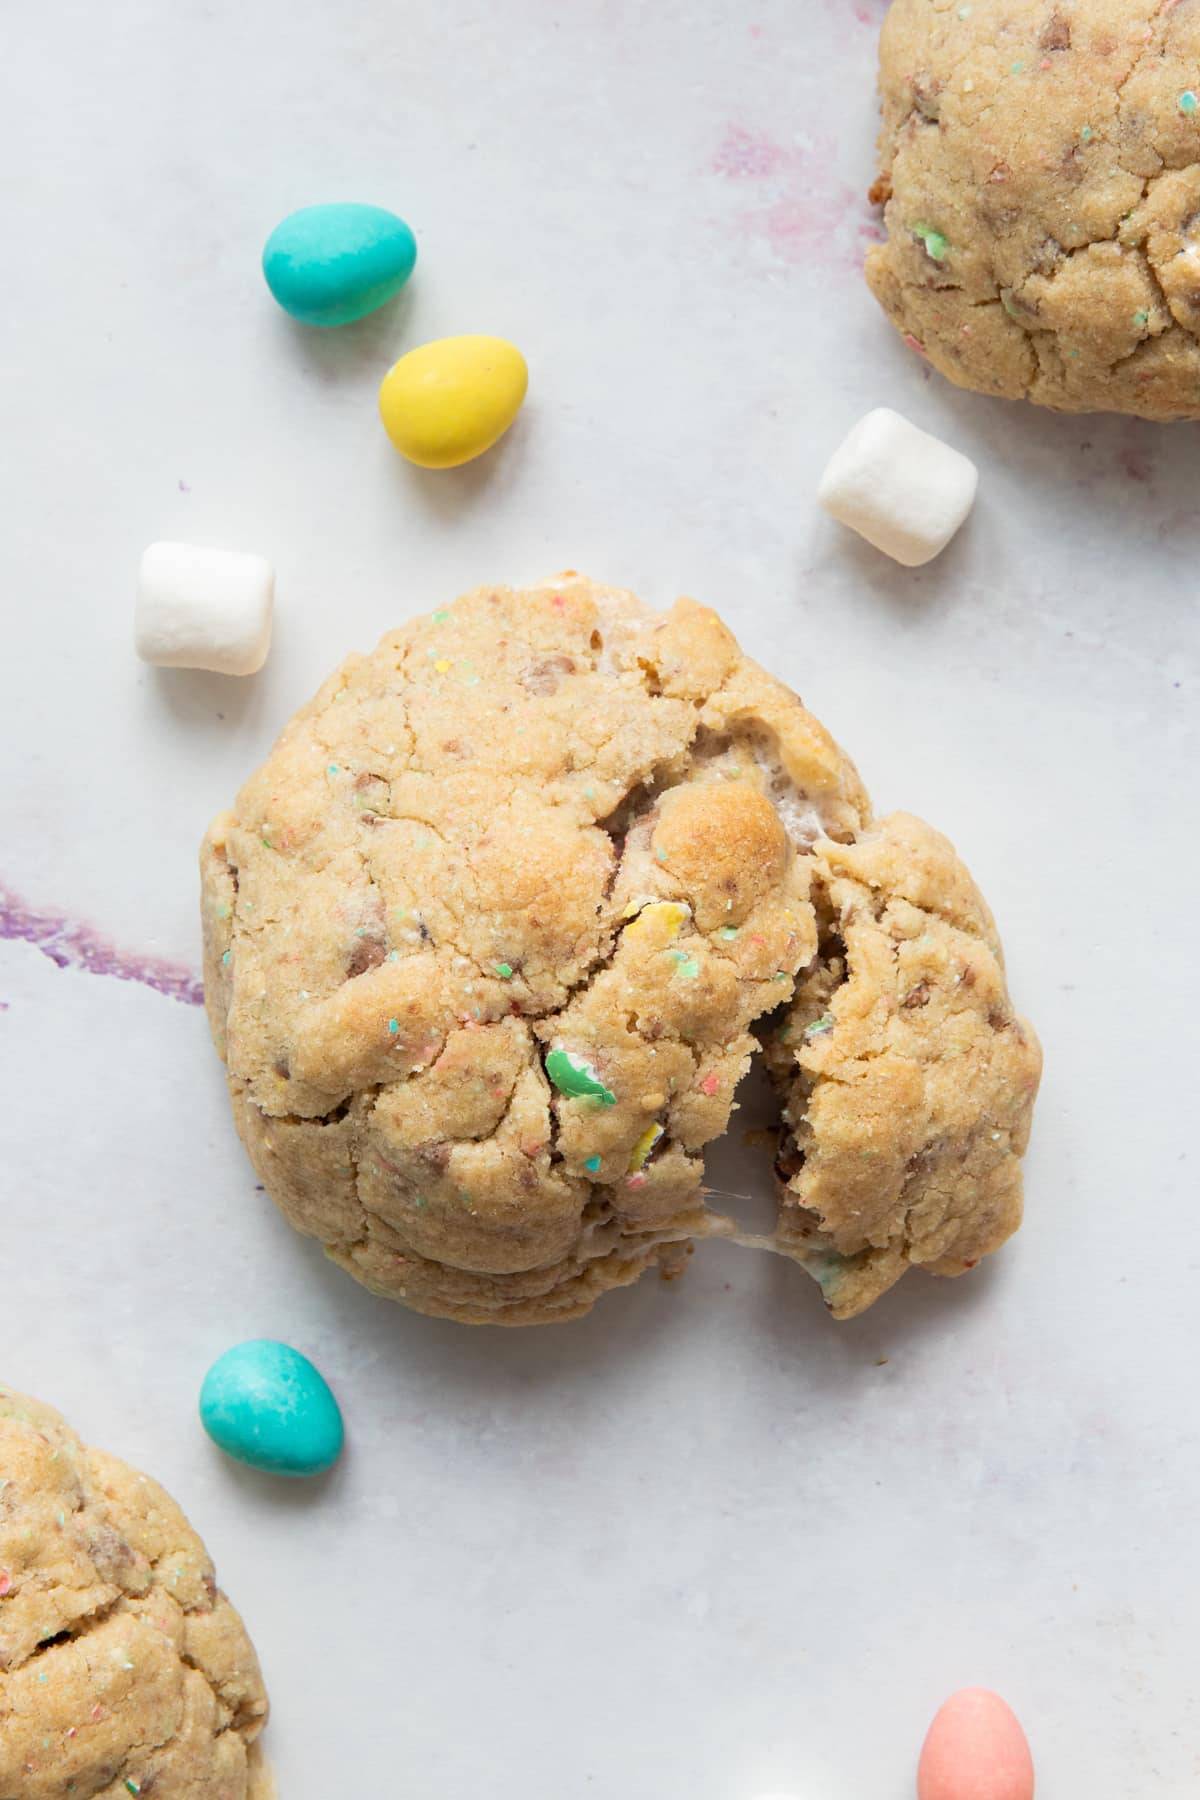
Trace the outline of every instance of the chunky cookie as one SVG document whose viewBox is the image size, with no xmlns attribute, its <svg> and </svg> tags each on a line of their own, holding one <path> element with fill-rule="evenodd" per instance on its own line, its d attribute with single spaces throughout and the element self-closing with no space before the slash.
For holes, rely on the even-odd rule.
<svg viewBox="0 0 1200 1800">
<path fill-rule="evenodd" d="M 886 201 L 887 242 L 868 253 L 867 280 L 898 328 L 949 378 L 964 387 L 1071 411 L 1118 410 L 1160 420 L 1200 418 L 1200 8 L 1170 0 L 975 0 L 967 7 L 927 0 L 894 0 L 881 37 L 882 128 L 877 196 Z"/>
<path fill-rule="evenodd" d="M 373 1290 L 467 1322 L 527 1323 L 575 1316 L 652 1265 L 675 1273 L 692 1237 L 733 1228 L 704 1206 L 702 1148 L 727 1128 L 737 1084 L 761 1044 L 752 1027 L 777 1017 L 823 966 L 820 931 L 837 846 L 850 850 L 869 828 L 869 804 L 853 766 L 795 696 L 749 660 L 714 613 L 683 599 L 664 617 L 647 613 L 632 596 L 572 576 L 526 593 L 486 588 L 386 636 L 371 657 L 352 657 L 290 724 L 267 762 L 210 830 L 203 851 L 206 1000 L 240 1132 L 262 1181 L 289 1219 Z"/>
<path fill-rule="evenodd" d="M 949 843 L 917 819 L 898 813 L 865 830 L 852 845 L 826 841 L 814 847 L 814 896 L 820 927 L 819 954 L 799 978 L 794 999 L 767 1036 L 768 1068 L 782 1099 L 783 1133 L 777 1170 L 783 1189 L 776 1247 L 800 1260 L 820 1281 L 828 1306 L 839 1319 L 862 1311 L 912 1266 L 957 1276 L 1004 1243 L 1021 1222 L 1021 1157 L 1026 1149 L 1041 1056 L 1031 1030 L 1014 1012 L 1007 992 L 1001 948 L 989 910 Z"/>
<path fill-rule="evenodd" d="M 158 1485 L 109 1455 L 84 1447 L 57 1412 L 0 1387 L 0 1795 L 7 1800 L 89 1800 L 90 1796 L 187 1795 L 190 1800 L 265 1800 L 274 1791 L 257 1742 L 268 1712 L 257 1660 L 239 1616 L 217 1587 L 208 1554 L 176 1505 Z"/>
</svg>

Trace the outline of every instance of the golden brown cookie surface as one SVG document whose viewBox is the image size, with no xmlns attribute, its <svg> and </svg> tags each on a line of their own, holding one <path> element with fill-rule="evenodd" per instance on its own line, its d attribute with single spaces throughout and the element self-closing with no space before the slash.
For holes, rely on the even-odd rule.
<svg viewBox="0 0 1200 1800">
<path fill-rule="evenodd" d="M 173 1501 L 157 1484 L 111 1456 L 84 1447 L 59 1415 L 38 1402 L 0 1387 L 0 1796 L 7 1800 L 86 1800 L 99 1795 L 184 1794 L 197 1800 L 267 1800 L 271 1785 L 257 1742 L 268 1705 L 255 1655 L 238 1614 L 218 1589 L 203 1545 Z"/>
<path fill-rule="evenodd" d="M 887 242 L 868 253 L 867 280 L 898 328 L 958 385 L 1069 411 L 1116 410 L 1167 421 L 1200 415 L 1200 8 L 1167 0 L 983 0 L 964 7 L 935 0 L 895 0 L 883 26 L 880 59 L 883 117 L 877 197 L 886 199 Z"/>
<path fill-rule="evenodd" d="M 822 926 L 822 948 L 772 1037 L 768 1064 L 784 1099 L 785 1132 L 779 1167 L 784 1188 L 777 1241 L 814 1272 L 836 1317 L 861 1312 L 913 1265 L 947 1276 L 962 1273 L 1005 1242 L 1021 1223 L 1021 1165 L 1042 1063 L 1033 1029 L 1011 1009 L 994 920 L 951 845 L 918 819 L 895 814 L 865 831 L 854 845 L 818 844 L 814 885 Z"/>
<path fill-rule="evenodd" d="M 206 993 L 214 1038 L 225 1059 L 236 1122 L 261 1180 L 287 1217 L 373 1290 L 466 1322 L 533 1323 L 574 1317 L 654 1264 L 674 1273 L 691 1237 L 729 1228 L 704 1207 L 702 1149 L 728 1127 L 736 1086 L 760 1045 L 752 1028 L 783 1007 L 821 964 L 817 920 L 834 854 L 869 830 L 869 804 L 853 767 L 798 698 L 745 657 L 715 614 L 687 600 L 656 616 L 629 595 L 572 576 L 527 592 L 485 588 L 387 635 L 371 656 L 351 658 L 288 726 L 271 755 L 209 832 L 203 852 Z"/>
</svg>

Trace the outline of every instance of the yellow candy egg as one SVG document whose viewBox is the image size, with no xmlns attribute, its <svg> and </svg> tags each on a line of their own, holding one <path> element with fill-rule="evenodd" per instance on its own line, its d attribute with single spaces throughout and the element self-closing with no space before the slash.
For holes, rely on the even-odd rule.
<svg viewBox="0 0 1200 1800">
<path fill-rule="evenodd" d="M 469 335 L 432 341 L 409 352 L 390 369 L 380 388 L 379 405 L 382 421 L 393 444 L 407 459 L 425 468 L 450 468 L 466 463 L 489 450 L 512 424 L 524 400 L 528 382 L 528 368 L 518 348 L 503 339 L 480 335 Z"/>
</svg>

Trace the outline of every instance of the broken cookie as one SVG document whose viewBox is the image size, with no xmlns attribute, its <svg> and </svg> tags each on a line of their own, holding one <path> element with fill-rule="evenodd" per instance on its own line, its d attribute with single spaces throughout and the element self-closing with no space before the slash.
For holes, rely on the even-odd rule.
<svg viewBox="0 0 1200 1800">
<path fill-rule="evenodd" d="M 1002 1241 L 1018 1222 L 1020 1154 L 1036 1084 L 1037 1046 L 1021 1026 L 1023 1053 L 968 1086 L 958 1112 L 947 1112 L 932 1073 L 923 1103 L 909 1096 L 895 1120 L 894 1156 L 926 1157 L 955 1192 L 933 1229 L 929 1182 L 889 1185 L 869 1218 L 820 1077 L 795 1035 L 821 993 L 839 1055 L 859 1052 L 845 1025 L 869 988 L 880 1030 L 925 979 L 929 1015 L 894 1047 L 895 1063 L 960 1056 L 961 1022 L 942 992 L 951 963 L 896 947 L 907 988 L 880 987 L 883 951 L 845 917 L 856 881 L 879 907 L 884 946 L 922 919 L 932 933 L 962 913 L 955 971 L 991 923 L 950 849 L 914 821 L 873 823 L 856 769 L 796 696 L 749 660 L 714 613 L 687 600 L 656 616 L 630 595 L 571 576 L 527 592 L 485 588 L 387 635 L 371 656 L 351 658 L 289 725 L 268 760 L 211 828 L 202 851 L 206 999 L 240 1132 L 263 1184 L 289 1219 L 367 1286 L 422 1310 L 471 1322 L 535 1323 L 572 1317 L 651 1267 L 674 1273 L 693 1238 L 734 1229 L 705 1205 L 702 1150 L 728 1127 L 736 1086 L 764 1044 L 782 1096 L 788 1185 L 775 1244 L 817 1273 L 835 1312 L 856 1311 L 914 1261 L 948 1274 Z M 1004 1099 L 1012 1146 L 1005 1201 L 947 1148 Z M 985 990 L 1010 1017 L 996 948 Z"/>
</svg>

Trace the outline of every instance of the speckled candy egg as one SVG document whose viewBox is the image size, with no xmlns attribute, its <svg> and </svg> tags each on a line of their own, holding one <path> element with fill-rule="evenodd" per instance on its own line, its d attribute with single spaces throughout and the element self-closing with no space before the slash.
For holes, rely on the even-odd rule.
<svg viewBox="0 0 1200 1800">
<path fill-rule="evenodd" d="M 400 217 L 381 207 L 356 203 L 314 205 L 292 213 L 279 224 L 268 239 L 262 255 L 263 274 L 274 297 L 283 309 L 303 323 L 323 327 L 344 325 L 365 316 L 390 300 L 408 280 L 416 261 L 417 247 L 413 232 Z"/>
<path fill-rule="evenodd" d="M 488 336 L 470 335 L 438 340 L 418 347 L 401 358 L 386 375 L 379 392 L 380 415 L 391 441 L 404 456 L 419 466 L 440 469 L 458 466 L 484 453 L 510 428 L 524 400 L 529 376 L 522 352 L 505 340 Z"/>
<path fill-rule="evenodd" d="M 336 1400 L 321 1374 L 307 1358 L 286 1344 L 271 1340 L 250 1340 L 227 1350 L 210 1368 L 202 1385 L 199 1407 L 202 1425 L 214 1442 L 233 1459 L 257 1468 L 290 1477 L 311 1477 L 331 1467 L 341 1453 L 344 1437 L 342 1418 Z"/>
<path fill-rule="evenodd" d="M 996 1694 L 978 1687 L 959 1691 L 948 1699 L 934 1718 L 921 1753 L 918 1772 L 918 1800 L 1034 1800 L 1034 1772 L 1030 1749 L 1020 1724 L 1010 1707 Z"/>
</svg>

